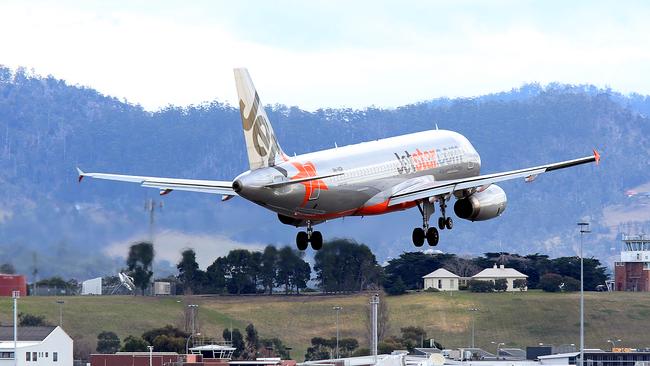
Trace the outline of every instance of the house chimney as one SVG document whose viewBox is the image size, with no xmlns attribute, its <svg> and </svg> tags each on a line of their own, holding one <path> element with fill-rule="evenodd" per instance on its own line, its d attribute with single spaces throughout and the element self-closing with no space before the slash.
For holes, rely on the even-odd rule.
<svg viewBox="0 0 650 366">
<path fill-rule="evenodd" d="M 497 268 L 497 264 L 495 261 L 493 268 L 496 269 Z"/>
<path fill-rule="evenodd" d="M 500 264 L 500 268 L 503 269 L 506 267 L 502 264 L 501 266 Z"/>
</svg>

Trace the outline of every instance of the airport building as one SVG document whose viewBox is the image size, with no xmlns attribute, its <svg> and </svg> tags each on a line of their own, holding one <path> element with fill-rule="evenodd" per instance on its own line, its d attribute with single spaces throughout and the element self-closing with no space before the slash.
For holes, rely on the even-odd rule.
<svg viewBox="0 0 650 366">
<path fill-rule="evenodd" d="M 18 359 L 14 360 L 14 349 L 13 326 L 0 326 L 0 366 L 38 366 L 42 365 L 47 366 L 68 366 L 73 364 L 73 341 L 61 327 L 48 326 L 30 327 L 19 327 L 17 331 L 18 336 L 16 344 L 17 358 Z"/>
<path fill-rule="evenodd" d="M 614 291 L 650 291 L 650 236 L 644 235 L 623 235 L 622 240 L 623 246 L 620 255 L 620 261 L 615 262 L 615 272 Z"/>
</svg>

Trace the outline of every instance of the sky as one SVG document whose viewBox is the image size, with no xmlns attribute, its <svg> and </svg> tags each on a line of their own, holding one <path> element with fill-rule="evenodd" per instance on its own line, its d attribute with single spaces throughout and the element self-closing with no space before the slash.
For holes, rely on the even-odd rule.
<svg viewBox="0 0 650 366">
<path fill-rule="evenodd" d="M 650 4 L 646 1 L 450 1 L 94 1 L 25 1 L 3 0 L 0 5 L 0 65 L 16 68 L 22 66 L 40 75 L 52 75 L 73 84 L 90 87 L 153 111 L 171 104 L 182 106 L 216 100 L 232 104 L 236 97 L 232 68 L 247 66 L 264 104 L 282 104 L 310 110 L 331 107 L 394 107 L 440 97 L 468 97 L 507 90 L 532 82 L 588 83 L 628 93 L 650 94 Z"/>
</svg>

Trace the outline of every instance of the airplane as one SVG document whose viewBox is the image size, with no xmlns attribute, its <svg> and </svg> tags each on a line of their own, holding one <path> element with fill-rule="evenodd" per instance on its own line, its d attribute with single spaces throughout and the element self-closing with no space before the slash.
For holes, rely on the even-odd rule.
<svg viewBox="0 0 650 366">
<path fill-rule="evenodd" d="M 600 155 L 595 149 L 591 156 L 517 170 L 480 175 L 481 159 L 469 140 L 457 132 L 436 129 L 324 150 L 291 157 L 284 153 L 276 137 L 247 69 L 236 68 L 234 74 L 247 153 L 250 169 L 240 174 L 232 180 L 200 180 L 99 173 L 87 173 L 78 168 L 79 182 L 85 177 L 137 183 L 144 187 L 159 189 L 162 196 L 176 190 L 220 194 L 223 201 L 239 196 L 276 213 L 281 223 L 307 229 L 296 234 L 296 245 L 299 250 L 306 250 L 310 244 L 313 250 L 322 249 L 323 239 L 321 232 L 312 230 L 314 226 L 329 220 L 351 216 L 363 216 L 378 215 L 417 207 L 422 217 L 421 227 L 416 227 L 412 233 L 413 244 L 420 248 L 426 241 L 431 247 L 439 243 L 439 230 L 453 229 L 453 220 L 448 214 L 448 202 L 455 197 L 454 212 L 458 218 L 474 221 L 488 220 L 500 216 L 506 208 L 507 200 L 504 190 L 494 183 L 521 178 L 531 183 L 539 174 L 593 162 L 599 163 Z M 437 204 L 441 208 L 436 228 L 428 224 Z"/>
</svg>

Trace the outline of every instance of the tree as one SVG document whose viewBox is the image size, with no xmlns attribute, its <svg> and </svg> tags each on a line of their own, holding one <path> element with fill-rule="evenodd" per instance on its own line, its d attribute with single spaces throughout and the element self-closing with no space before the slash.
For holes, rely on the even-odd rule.
<svg viewBox="0 0 650 366">
<path fill-rule="evenodd" d="M 260 275 L 261 284 L 265 291 L 268 291 L 269 294 L 272 294 L 274 285 L 276 281 L 278 261 L 278 252 L 275 246 L 269 245 L 264 249 L 264 251 L 261 258 Z"/>
<path fill-rule="evenodd" d="M 246 337 L 245 335 L 246 346 L 245 351 L 246 349 L 246 354 L 245 358 L 249 359 L 253 359 L 257 357 L 258 351 L 260 344 L 257 331 L 252 323 L 247 325 L 245 329 Z"/>
<path fill-rule="evenodd" d="M 494 290 L 494 282 L 490 281 L 485 281 L 472 279 L 468 283 L 469 290 L 472 292 L 483 292 L 481 293 L 489 292 L 493 292 Z"/>
<path fill-rule="evenodd" d="M 227 262 L 225 257 L 218 257 L 206 270 L 207 281 L 208 283 L 207 287 L 208 292 L 213 293 L 224 293 L 226 290 L 226 274 Z"/>
<path fill-rule="evenodd" d="M 154 253 L 153 244 L 148 242 L 140 242 L 135 244 L 131 245 L 127 259 L 127 267 L 133 279 L 135 285 L 140 288 L 143 295 L 145 291 L 150 285 L 151 278 L 153 274 L 151 267 L 154 257 Z"/>
<path fill-rule="evenodd" d="M 496 279 L 494 282 L 494 290 L 498 292 L 502 292 L 507 291 L 508 288 L 508 284 L 507 279 L 503 278 L 499 278 L 501 279 Z"/>
<path fill-rule="evenodd" d="M 0 265 L 0 274 L 15 274 L 16 272 L 15 267 L 10 263 L 5 263 Z"/>
<path fill-rule="evenodd" d="M 513 282 L 513 287 L 520 290 L 521 291 L 525 291 L 527 288 L 527 280 L 525 279 L 515 279 Z"/>
<path fill-rule="evenodd" d="M 606 274 L 607 269 L 601 265 L 599 260 L 594 258 L 584 258 L 583 262 L 584 276 L 584 288 L 588 291 L 595 291 L 597 286 L 605 283 L 608 278 Z M 552 272 L 564 276 L 571 277 L 576 280 L 580 281 L 580 258 L 576 256 L 572 257 L 562 257 L 551 260 L 551 264 Z"/>
<path fill-rule="evenodd" d="M 113 354 L 120 349 L 120 340 L 116 333 L 109 331 L 104 331 L 99 333 L 97 337 L 97 345 L 96 349 L 98 353 L 107 354 Z"/>
<path fill-rule="evenodd" d="M 176 338 L 187 339 L 190 335 L 178 328 L 171 325 L 167 325 L 161 328 L 157 328 L 147 331 L 142 334 L 142 339 L 148 343 L 153 345 L 155 339 L 159 336 L 164 335 L 170 338 Z"/>
<path fill-rule="evenodd" d="M 560 286 L 563 282 L 563 278 L 561 275 L 553 273 L 547 273 L 541 277 L 539 282 L 539 286 L 543 291 L 548 292 L 558 292 L 561 290 Z"/>
<path fill-rule="evenodd" d="M 311 269 L 308 263 L 304 261 L 302 257 L 305 254 L 286 246 L 277 251 L 277 262 L 276 285 L 284 287 L 287 294 L 295 290 L 298 294 L 301 289 L 306 288 L 311 274 Z"/>
<path fill-rule="evenodd" d="M 402 336 L 403 343 L 407 346 L 407 350 L 412 351 L 414 347 L 424 347 L 424 341 L 428 338 L 425 330 L 421 327 L 412 326 L 408 326 L 400 329 Z"/>
<path fill-rule="evenodd" d="M 33 314 L 18 313 L 19 322 L 19 326 L 24 327 L 48 326 L 51 325 L 45 320 L 44 316 L 31 315 Z"/>
<path fill-rule="evenodd" d="M 123 352 L 143 352 L 148 350 L 147 347 L 149 344 L 140 337 L 136 337 L 131 335 L 125 338 L 121 350 Z"/>
<path fill-rule="evenodd" d="M 181 282 L 183 286 L 185 294 L 192 294 L 196 293 L 200 286 L 200 272 L 198 264 L 196 261 L 196 254 L 192 248 L 187 248 L 181 254 L 181 259 L 177 266 L 179 273 L 178 278 Z"/>
<path fill-rule="evenodd" d="M 347 239 L 336 239 L 325 244 L 322 249 L 317 252 L 314 257 L 314 269 L 317 275 L 316 278 L 322 290 L 326 292 L 342 292 L 359 291 L 378 287 L 382 274 L 382 268 L 377 264 L 375 256 L 366 245 L 357 243 Z"/>
<path fill-rule="evenodd" d="M 267 352 L 267 356 L 270 357 L 274 356 L 283 359 L 288 359 L 290 355 L 288 350 L 282 341 L 279 338 L 275 337 L 268 339 L 270 338 L 261 339 L 260 342 L 261 346 L 264 347 L 264 351 Z"/>
<path fill-rule="evenodd" d="M 186 346 L 186 342 L 187 338 L 177 337 L 171 336 L 164 334 L 162 334 L 155 337 L 151 345 L 159 352 L 175 352 L 181 354 L 185 352 Z"/>
<path fill-rule="evenodd" d="M 224 341 L 231 341 L 232 347 L 236 349 L 233 353 L 233 357 L 237 359 L 241 356 L 245 349 L 245 345 L 243 337 L 239 329 L 233 329 L 231 332 L 227 327 L 222 334 Z"/>
<path fill-rule="evenodd" d="M 392 276 L 385 280 L 383 285 L 385 290 L 388 295 L 400 295 L 406 293 L 406 287 L 403 280 L 402 280 L 401 276 Z"/>
<path fill-rule="evenodd" d="M 229 252 L 226 258 L 227 267 L 226 268 L 227 283 L 228 291 L 235 294 L 250 293 L 255 293 L 256 285 L 253 281 L 253 274 L 251 270 L 251 252 L 243 249 L 236 249 Z"/>
</svg>

